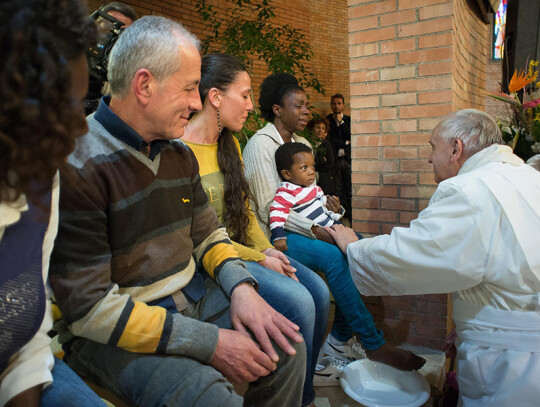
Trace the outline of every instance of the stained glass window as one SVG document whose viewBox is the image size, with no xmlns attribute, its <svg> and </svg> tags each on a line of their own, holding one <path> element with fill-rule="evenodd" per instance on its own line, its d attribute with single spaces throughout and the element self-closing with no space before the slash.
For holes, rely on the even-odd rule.
<svg viewBox="0 0 540 407">
<path fill-rule="evenodd" d="M 493 55 L 493 59 L 502 59 L 503 57 L 505 41 L 505 28 L 506 22 L 507 0 L 501 0 L 499 7 L 495 15 L 494 28 L 494 36 Z"/>
</svg>

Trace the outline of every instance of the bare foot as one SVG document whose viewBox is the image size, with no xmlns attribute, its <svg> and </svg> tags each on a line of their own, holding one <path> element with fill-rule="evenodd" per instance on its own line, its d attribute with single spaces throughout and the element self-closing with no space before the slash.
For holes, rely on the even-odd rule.
<svg viewBox="0 0 540 407">
<path fill-rule="evenodd" d="M 406 371 L 418 370 L 425 364 L 426 360 L 423 358 L 409 351 L 398 348 L 387 343 L 374 350 L 366 350 L 367 358 L 373 361 L 382 363 L 393 367 L 399 370 Z"/>
</svg>

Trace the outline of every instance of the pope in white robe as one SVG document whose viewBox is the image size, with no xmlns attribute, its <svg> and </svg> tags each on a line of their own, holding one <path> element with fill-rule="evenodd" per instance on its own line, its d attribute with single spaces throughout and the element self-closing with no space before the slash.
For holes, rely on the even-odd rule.
<svg viewBox="0 0 540 407">
<path fill-rule="evenodd" d="M 351 229 L 338 225 L 329 231 L 347 254 L 353 279 L 360 292 L 365 295 L 406 295 L 453 292 L 453 314 L 457 335 L 457 374 L 460 391 L 460 406 L 540 406 L 540 172 L 525 164 L 503 142 L 497 125 L 488 114 L 469 108 L 451 115 L 434 129 L 430 140 L 433 150 L 429 161 L 433 164 L 435 180 L 439 185 L 428 206 L 408 228 L 395 227 L 390 234 L 358 241 Z"/>
</svg>

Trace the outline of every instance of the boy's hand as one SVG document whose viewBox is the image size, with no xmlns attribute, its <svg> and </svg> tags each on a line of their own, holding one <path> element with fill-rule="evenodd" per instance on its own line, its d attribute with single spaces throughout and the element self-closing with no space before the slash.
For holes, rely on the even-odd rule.
<svg viewBox="0 0 540 407">
<path fill-rule="evenodd" d="M 318 226 L 312 226 L 312 231 L 315 236 L 317 240 L 320 240 L 330 244 L 337 245 L 336 241 L 334 239 L 330 233 L 323 228 Z"/>
<path fill-rule="evenodd" d="M 331 195 L 327 195 L 326 198 L 327 200 L 325 205 L 328 210 L 338 214 L 340 213 L 341 209 L 339 197 Z"/>
<path fill-rule="evenodd" d="M 285 239 L 274 240 L 273 244 L 275 248 L 276 249 L 282 252 L 286 251 L 288 249 L 287 244 L 287 240 Z"/>
</svg>

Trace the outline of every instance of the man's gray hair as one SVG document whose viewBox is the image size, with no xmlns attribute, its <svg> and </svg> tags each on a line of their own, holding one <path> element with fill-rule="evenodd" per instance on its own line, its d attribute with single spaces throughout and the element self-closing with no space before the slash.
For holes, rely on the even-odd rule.
<svg viewBox="0 0 540 407">
<path fill-rule="evenodd" d="M 437 134 L 448 143 L 454 139 L 460 139 L 464 147 L 464 154 L 468 157 L 494 144 L 505 144 L 502 138 L 501 132 L 495 120 L 488 114 L 482 111 L 475 109 L 464 109 L 451 114 L 444 120 L 436 126 L 433 132 Z"/>
<path fill-rule="evenodd" d="M 131 83 L 137 71 L 142 68 L 149 70 L 160 83 L 178 70 L 180 65 L 179 47 L 191 45 L 199 49 L 199 40 L 179 23 L 163 17 L 155 16 L 144 16 L 128 27 L 121 35 L 111 51 L 108 69 L 108 78 L 111 88 L 111 94 L 122 98 L 127 96 Z"/>
</svg>

